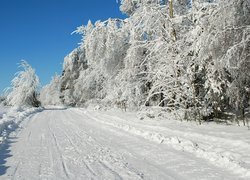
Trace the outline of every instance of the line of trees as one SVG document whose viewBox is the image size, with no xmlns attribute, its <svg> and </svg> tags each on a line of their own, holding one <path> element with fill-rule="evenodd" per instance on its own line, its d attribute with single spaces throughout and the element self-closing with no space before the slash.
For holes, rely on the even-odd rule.
<svg viewBox="0 0 250 180">
<path fill-rule="evenodd" d="M 52 104 L 60 104 L 72 106 L 81 106 L 91 103 L 95 103 L 107 106 L 124 106 L 129 109 L 139 109 L 146 106 L 157 106 L 165 110 L 182 113 L 184 118 L 188 119 L 205 120 L 213 118 L 231 118 L 230 113 L 240 117 L 245 124 L 245 116 L 249 113 L 250 81 L 250 2 L 242 0 L 173 0 L 169 1 L 159 0 L 121 0 L 120 10 L 129 17 L 123 20 L 119 19 L 110 19 L 93 23 L 89 21 L 87 25 L 79 27 L 74 32 L 82 35 L 82 44 L 65 58 L 62 76 L 56 76 L 49 85 L 45 86 L 41 92 L 41 101 L 43 105 Z"/>
</svg>

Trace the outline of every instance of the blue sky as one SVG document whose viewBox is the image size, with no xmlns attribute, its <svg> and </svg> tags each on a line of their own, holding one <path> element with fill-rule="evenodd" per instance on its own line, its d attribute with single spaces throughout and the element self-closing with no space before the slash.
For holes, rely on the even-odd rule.
<svg viewBox="0 0 250 180">
<path fill-rule="evenodd" d="M 124 16 L 119 10 L 119 4 L 117 4 L 116 0 L 0 0 L 0 95 L 5 87 L 10 86 L 10 82 L 14 75 L 18 70 L 18 64 L 22 58 L 23 59 L 27 60 L 36 70 L 42 85 L 47 84 L 55 73 L 61 74 L 62 68 L 63 58 L 77 46 L 81 38 L 79 35 L 70 35 L 79 25 L 86 24 L 89 19 L 93 21 L 100 20 L 105 20 L 111 17 L 120 18 L 124 18 Z"/>
</svg>

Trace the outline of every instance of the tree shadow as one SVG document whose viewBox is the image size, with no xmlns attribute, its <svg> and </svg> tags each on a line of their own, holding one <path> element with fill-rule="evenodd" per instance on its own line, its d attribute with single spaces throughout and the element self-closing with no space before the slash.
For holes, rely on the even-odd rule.
<svg viewBox="0 0 250 180">
<path fill-rule="evenodd" d="M 0 146 L 0 176 L 4 175 L 7 171 L 7 170 L 9 167 L 10 166 L 6 166 L 7 159 L 10 157 L 12 157 L 10 148 L 13 143 L 17 142 L 16 139 L 18 138 L 14 137 L 9 137 L 8 140 L 4 141 Z"/>
</svg>

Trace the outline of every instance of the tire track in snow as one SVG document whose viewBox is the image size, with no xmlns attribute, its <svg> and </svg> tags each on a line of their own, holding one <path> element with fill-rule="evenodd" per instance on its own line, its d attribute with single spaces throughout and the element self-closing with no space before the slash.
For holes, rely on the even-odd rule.
<svg viewBox="0 0 250 180">
<path fill-rule="evenodd" d="M 13 144 L 13 156 L 8 161 L 8 165 L 12 166 L 5 178 L 9 180 L 18 159 L 21 163 L 15 175 L 15 179 L 97 179 L 119 179 L 119 177 L 126 179 L 194 179 L 198 177 L 201 179 L 208 179 L 212 177 L 215 179 L 224 179 L 221 177 L 227 177 L 227 179 L 237 179 L 233 174 L 226 172 L 228 175 L 224 173 L 224 169 L 217 168 L 202 160 L 197 159 L 191 154 L 179 152 L 165 146 L 145 140 L 139 136 L 109 125 L 102 124 L 82 114 L 81 115 L 70 110 L 60 111 L 49 111 L 49 110 L 32 118 L 32 123 L 24 127 L 19 135 L 17 142 Z M 91 175 L 84 163 L 89 164 L 96 176 Z M 65 163 L 65 168 L 67 168 L 69 177 L 68 178 L 63 170 L 62 159 Z M 30 130 L 32 132 L 30 138 L 30 145 L 27 141 Z M 45 139 L 41 138 L 43 133 Z M 38 141 L 42 140 L 43 144 Z M 141 172 L 145 171 L 145 175 Z M 102 162 L 106 167 L 101 164 Z"/>
<path fill-rule="evenodd" d="M 225 144 L 227 145 L 225 146 L 232 146 L 232 148 L 236 148 L 240 146 L 241 148 L 250 149 L 250 144 L 241 140 L 235 139 L 229 139 L 221 137 L 214 136 L 192 132 L 188 132 L 181 131 L 174 129 L 168 128 L 164 126 L 164 127 L 155 126 L 149 125 L 141 124 L 134 122 L 133 123 L 133 124 L 145 129 L 152 129 L 158 131 L 168 131 L 170 135 L 171 134 L 176 134 L 180 135 L 184 137 L 187 137 L 191 139 L 199 139 L 200 141 L 207 142 L 209 141 L 212 145 L 215 141 L 217 143 L 219 142 Z M 111 119 L 115 121 L 119 120 L 123 122 L 124 123 L 130 123 L 126 121 L 126 120 L 116 116 L 115 117 L 107 114 L 105 114 L 104 113 L 100 115 L 103 117 L 107 117 L 105 118 Z"/>
<path fill-rule="evenodd" d="M 26 140 L 27 144 L 30 144 L 31 133 L 32 135 L 31 130 L 28 135 Z"/>
<path fill-rule="evenodd" d="M 104 168 L 105 169 L 112 173 L 116 180 L 123 180 L 123 179 L 118 173 L 113 170 L 107 165 L 103 162 L 102 161 L 98 161 Z"/>
<path fill-rule="evenodd" d="M 109 126 L 114 127 L 119 129 L 130 133 L 144 138 L 145 139 L 161 144 L 165 144 L 179 151 L 182 151 L 187 152 L 193 154 L 198 157 L 204 159 L 208 161 L 216 166 L 221 167 L 227 169 L 235 174 L 241 175 L 242 177 L 246 178 L 250 177 L 250 169 L 248 169 L 242 166 L 243 162 L 239 162 L 232 158 L 232 157 L 216 153 L 217 152 L 208 151 L 202 148 L 196 143 L 186 139 L 178 137 L 167 137 L 159 133 L 141 130 L 126 124 L 126 125 L 122 124 L 114 123 L 108 121 L 108 119 L 104 120 L 101 120 L 101 118 L 97 119 L 95 116 L 91 116 L 87 111 L 83 111 L 74 109 L 74 113 L 75 112 L 79 114 L 83 113 L 91 119 L 95 121 Z"/>
<path fill-rule="evenodd" d="M 58 143 L 55 133 L 53 132 L 52 131 L 49 125 L 49 132 L 50 132 L 52 136 L 58 152 L 61 162 L 62 168 L 64 173 L 68 179 L 70 178 L 69 174 L 70 174 L 67 168 L 67 166 L 64 160 L 61 149 Z M 51 120 L 50 118 L 49 122 L 49 124 Z"/>
<path fill-rule="evenodd" d="M 119 129 L 113 127 L 109 128 L 111 126 L 104 126 L 91 118 L 90 118 L 84 114 L 77 113 L 73 110 L 71 110 L 72 112 L 72 117 L 74 113 L 74 118 L 79 120 L 74 123 L 78 125 L 77 128 L 87 126 L 90 133 L 91 131 L 91 127 L 99 132 L 103 132 L 108 131 L 108 136 L 121 137 L 119 136 L 126 138 L 126 137 L 131 140 L 131 138 L 134 140 L 130 142 L 132 143 L 136 143 L 136 141 L 141 142 L 143 145 L 144 143 L 143 139 L 133 136 L 129 133 L 124 133 L 124 131 L 120 131 Z M 134 167 L 133 163 L 127 163 L 126 158 L 123 164 L 124 168 L 130 170 L 128 171 L 132 173 L 137 175 L 136 176 L 140 179 L 147 179 L 150 175 L 150 174 L 148 170 L 144 173 L 136 168 Z M 140 151 L 144 151 L 143 147 L 139 147 L 136 145 L 132 147 L 140 150 L 136 152 L 128 147 L 123 147 L 123 145 L 118 143 L 118 146 L 122 145 L 123 148 L 127 155 L 127 156 L 132 157 L 137 159 L 138 157 L 142 158 L 142 159 L 138 159 L 137 161 L 145 161 L 143 160 L 143 156 L 141 157 L 141 153 Z M 175 174 L 171 168 L 162 168 L 163 176 L 167 174 L 168 175 L 166 179 L 183 179 L 185 178 L 180 175 L 175 175 Z M 158 161 L 161 161 L 160 155 L 159 158 L 156 162 L 155 160 L 157 159 L 151 158 L 147 158 L 146 165 L 157 171 L 158 171 L 158 175 L 161 174 L 161 169 L 159 172 L 158 166 L 154 165 L 159 163 Z M 161 154 L 165 149 L 168 150 L 168 148 L 163 148 L 158 146 L 157 149 L 160 150 Z M 183 153 L 179 153 L 177 154 L 182 156 L 183 158 Z M 147 141 L 146 144 L 152 144 Z M 149 179 L 155 178 L 155 176 L 153 176 Z M 105 143 L 105 139 L 101 138 Z M 80 119 L 85 120 L 83 121 L 79 121 Z M 188 159 L 188 162 L 193 160 Z M 96 127 L 100 127 L 97 130 Z M 152 156 L 157 156 L 156 154 Z M 173 153 L 176 155 L 176 152 Z M 118 140 L 120 143 L 119 139 L 118 137 Z M 131 151 L 133 155 L 130 153 Z M 170 154 L 172 153 L 168 153 L 166 154 Z M 166 159 L 164 160 L 168 160 L 170 159 Z M 114 147 L 116 144 L 115 142 Z M 175 159 L 174 162 L 176 163 Z M 111 164 L 114 163 L 113 161 Z M 97 137 L 96 134 L 95 137 Z M 122 137 L 121 140 L 123 139 Z"/>
<path fill-rule="evenodd" d="M 67 133 L 64 131 L 68 130 L 66 129 L 61 131 L 65 136 L 72 147 L 74 147 L 74 151 L 78 154 L 79 157 L 83 156 L 83 153 L 73 141 Z M 87 169 L 93 176 L 97 176 L 90 166 L 83 160 L 84 161 L 82 161 Z M 67 123 L 66 125 L 64 121 L 61 121 L 62 124 L 63 122 L 66 126 L 67 128 Z M 81 137 L 79 136 L 79 138 L 83 138 Z"/>
<path fill-rule="evenodd" d="M 118 175 L 122 178 L 119 174 L 119 173 L 114 170 L 114 168 L 119 167 L 124 169 L 132 174 L 137 178 L 135 179 L 143 179 L 143 173 L 138 171 L 139 170 L 134 170 L 137 168 L 132 167 L 128 167 L 128 163 L 123 161 L 125 161 L 125 158 L 121 155 L 114 152 L 109 148 L 105 147 L 101 144 L 93 137 L 85 131 L 84 131 L 76 124 L 69 120 L 73 120 L 73 117 L 77 117 L 74 119 L 79 119 L 79 115 L 76 116 L 75 112 L 69 110 L 70 114 L 65 114 L 66 117 L 64 121 L 61 122 L 65 123 L 66 127 L 70 126 L 72 127 L 73 126 L 76 131 L 73 133 L 77 136 L 81 138 L 87 139 L 87 141 L 83 141 L 90 146 L 96 147 L 95 148 L 95 150 L 92 155 L 90 154 L 86 156 L 85 154 L 85 159 L 86 159 L 91 162 L 92 161 L 99 163 L 102 162 L 101 167 L 105 164 L 103 164 L 104 161 L 108 162 L 108 164 L 112 165 L 112 167 L 108 167 L 106 163 L 105 166 L 109 168 L 106 168 L 113 174 L 116 173 L 116 177 Z M 82 137 L 81 133 L 82 134 L 84 135 Z M 80 132 L 81 134 L 78 133 Z"/>
<path fill-rule="evenodd" d="M 87 133 L 85 131 L 81 131 L 82 134 L 84 134 L 84 136 L 81 136 L 78 131 L 76 131 L 73 133 L 79 137 L 77 138 L 83 139 L 81 138 L 85 137 L 83 138 L 88 140 L 84 142 L 87 144 L 89 145 L 87 146 L 93 146 L 95 149 L 94 155 L 83 155 L 84 159 L 83 161 L 91 172 L 93 173 L 93 175 L 97 176 L 97 175 L 90 167 L 86 161 L 86 157 L 88 159 L 92 159 L 96 157 L 103 157 L 103 155 L 106 156 L 111 156 L 108 154 L 108 155 L 104 153 L 112 153 L 109 151 L 111 150 L 104 150 L 108 148 L 106 148 L 102 147 L 96 140 Z M 65 114 L 68 120 L 66 121 L 61 121 L 67 126 L 65 127 L 71 126 L 71 127 L 73 126 L 75 130 L 79 128 L 79 130 L 80 130 L 79 126 L 75 125 L 74 123 L 70 122 L 70 119 L 72 119 L 72 116 L 70 116 L 67 114 Z M 106 165 L 104 166 L 104 164 L 103 163 L 99 163 L 101 162 L 99 158 L 94 161 L 96 161 L 103 167 L 105 167 L 106 170 L 110 171 L 115 177 L 120 177 L 122 179 L 120 175 L 116 172 L 110 168 Z M 89 142 L 89 139 L 91 139 L 91 142 Z M 104 158 L 106 160 L 107 160 L 105 156 Z M 97 155 L 96 153 L 97 151 Z M 116 179 L 118 178 L 114 178 Z"/>
<path fill-rule="evenodd" d="M 14 180 L 16 176 L 16 174 L 18 170 L 20 163 L 20 161 L 18 161 L 16 166 L 15 167 L 15 168 L 11 176 L 12 178 L 10 179 Z"/>
</svg>

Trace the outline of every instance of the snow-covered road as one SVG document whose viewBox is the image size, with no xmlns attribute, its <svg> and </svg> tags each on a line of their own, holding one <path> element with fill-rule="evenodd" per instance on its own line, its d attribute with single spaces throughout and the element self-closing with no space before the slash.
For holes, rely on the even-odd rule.
<svg viewBox="0 0 250 180">
<path fill-rule="evenodd" d="M 166 180 L 173 179 L 200 179 L 247 179 L 248 171 L 248 165 L 246 160 L 244 167 L 233 160 L 226 163 L 227 159 L 221 159 L 212 149 L 217 148 L 223 151 L 223 147 L 217 147 L 216 142 L 223 145 L 223 137 L 218 137 L 210 135 L 203 135 L 199 132 L 190 132 L 188 127 L 184 137 L 195 140 L 195 143 L 181 137 L 180 132 L 170 128 L 162 128 L 155 123 L 154 126 L 142 121 L 140 122 L 133 122 L 111 114 L 104 114 L 97 112 L 78 109 L 48 109 L 34 115 L 24 120 L 21 124 L 21 128 L 16 132 L 11 134 L 10 138 L 1 151 L 0 160 L 0 179 L 47 179 L 51 180 L 62 179 L 82 180 L 89 179 L 162 179 Z M 216 144 L 210 151 L 204 151 L 201 146 L 206 146 L 206 141 Z M 238 151 L 242 150 L 247 150 L 250 146 L 246 141 L 241 150 L 238 146 Z M 234 147 L 233 143 L 230 148 L 229 142 L 224 142 L 230 149 Z M 224 154 L 221 158 L 228 157 Z M 238 140 L 231 140 L 237 143 Z M 249 155 L 243 158 L 248 159 Z M 215 161 L 210 159 L 215 157 Z"/>
</svg>

